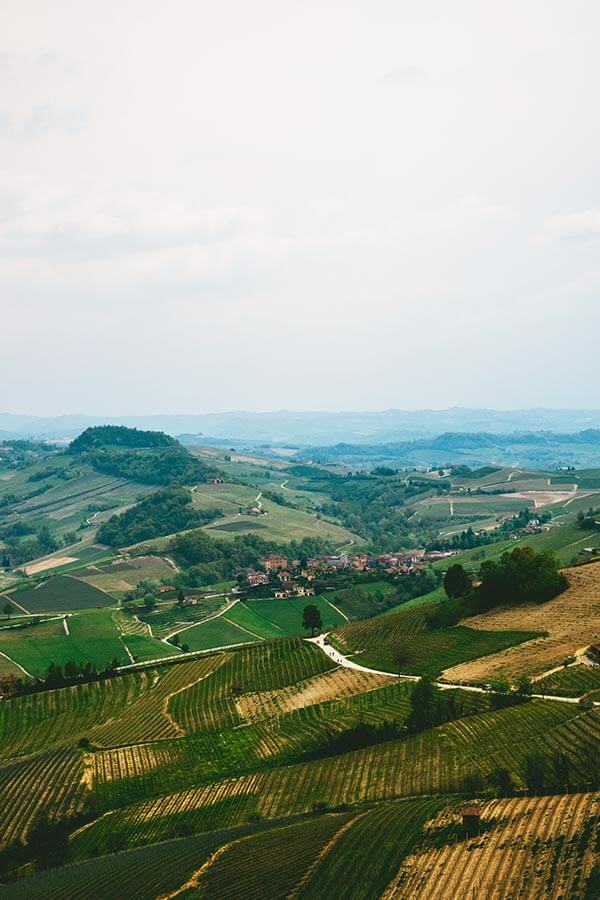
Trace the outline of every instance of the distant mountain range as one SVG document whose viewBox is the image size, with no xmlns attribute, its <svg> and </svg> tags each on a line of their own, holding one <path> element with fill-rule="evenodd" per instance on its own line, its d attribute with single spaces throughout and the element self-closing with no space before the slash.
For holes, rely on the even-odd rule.
<svg viewBox="0 0 600 900">
<path fill-rule="evenodd" d="M 0 438 L 29 437 L 70 440 L 92 425 L 114 424 L 163 431 L 174 436 L 186 434 L 187 442 L 215 440 L 302 446 L 329 445 L 345 442 L 364 445 L 432 438 L 448 432 L 502 434 L 521 432 L 550 432 L 565 434 L 600 428 L 600 410 L 532 409 L 505 411 L 456 407 L 444 410 L 409 410 L 314 412 L 283 411 L 261 413 L 243 412 L 180 415 L 112 416 L 92 416 L 83 414 L 48 417 L 0 413 Z"/>
</svg>

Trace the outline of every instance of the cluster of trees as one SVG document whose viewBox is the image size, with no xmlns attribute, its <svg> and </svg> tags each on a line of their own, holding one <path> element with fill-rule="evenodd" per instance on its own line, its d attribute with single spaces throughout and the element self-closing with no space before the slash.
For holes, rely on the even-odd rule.
<svg viewBox="0 0 600 900">
<path fill-rule="evenodd" d="M 178 441 L 162 432 L 146 431 L 120 426 L 107 425 L 88 428 L 70 444 L 67 452 L 73 455 L 82 455 L 94 468 L 104 473 L 144 483 L 161 485 L 202 482 L 212 475 L 219 474 L 216 469 L 190 454 Z"/>
<path fill-rule="evenodd" d="M 459 533 L 453 535 L 448 539 L 436 538 L 427 544 L 427 550 L 445 550 L 449 549 L 462 550 L 467 550 L 491 544 L 503 539 L 525 527 L 532 517 L 531 509 L 525 508 L 513 517 L 504 521 L 494 529 L 483 532 L 475 532 L 471 526 Z M 551 521 L 553 514 L 548 510 L 544 512 L 536 512 L 535 516 L 541 524 Z"/>
<path fill-rule="evenodd" d="M 132 450 L 124 449 L 101 448 L 89 453 L 87 460 L 94 468 L 103 473 L 146 484 L 161 485 L 205 482 L 209 477 L 217 474 L 217 470 L 194 457 L 179 444 L 165 448 Z"/>
<path fill-rule="evenodd" d="M 595 530 L 600 531 L 600 509 L 594 509 L 590 507 L 586 513 L 580 511 L 577 516 L 577 523 L 580 528 L 586 530 Z"/>
<path fill-rule="evenodd" d="M 533 602 L 538 603 L 546 602 L 567 589 L 568 581 L 564 573 L 559 570 L 557 561 L 552 551 L 535 552 L 531 547 L 517 547 L 513 551 L 504 553 L 498 561 L 488 560 L 482 563 L 479 572 L 479 584 L 474 587 L 470 576 L 459 563 L 450 566 L 444 577 L 444 588 L 449 600 L 432 613 L 431 627 L 455 624 L 459 618 L 483 612 L 500 605 L 516 605 Z"/>
<path fill-rule="evenodd" d="M 307 754 L 307 758 L 314 759 L 336 755 L 367 747 L 397 738 L 405 734 L 406 729 L 395 720 L 385 720 L 378 724 L 373 724 L 362 721 L 340 732 L 329 732 L 321 744 L 315 749 Z"/>
<path fill-rule="evenodd" d="M 407 480 L 391 477 L 387 474 L 362 473 L 342 476 L 309 467 L 297 466 L 292 471 L 307 479 L 301 485 L 303 489 L 328 494 L 332 501 L 321 505 L 321 509 L 324 515 L 340 521 L 349 529 L 365 538 L 374 552 L 384 552 L 392 546 L 398 549 L 414 544 L 414 526 L 409 523 L 407 511 L 403 509 L 407 502 L 422 493 L 432 490 L 431 481 L 425 482 L 413 477 Z M 445 490 L 447 485 L 440 485 L 439 490 Z"/>
<path fill-rule="evenodd" d="M 560 749 L 548 754 L 538 749 L 526 755 L 523 764 L 522 776 L 530 795 L 541 795 L 567 792 L 579 786 L 583 783 L 596 788 L 600 782 L 600 761 L 596 753 L 589 748 L 584 750 L 582 757 L 579 761 L 584 771 L 583 775 L 577 774 L 569 757 Z M 473 772 L 464 777 L 462 787 L 467 793 L 473 795 L 489 786 L 502 796 L 511 796 L 516 790 L 512 772 L 503 766 L 492 771 L 486 777 L 480 772 Z"/>
<path fill-rule="evenodd" d="M 63 540 L 52 533 L 48 525 L 42 525 L 32 533 L 31 526 L 21 522 L 16 522 L 2 530 L 1 536 L 6 545 L 2 555 L 2 565 L 6 568 L 18 566 L 28 561 L 53 552 L 59 549 L 63 544 Z"/>
<path fill-rule="evenodd" d="M 13 695 L 22 695 L 69 686 L 76 684 L 105 680 L 116 675 L 119 664 L 119 660 L 115 658 L 103 668 L 99 668 L 90 662 L 80 663 L 69 661 L 63 666 L 53 663 L 48 668 L 44 676 L 34 681 L 30 679 L 15 678 L 11 681 L 8 692 Z"/>
<path fill-rule="evenodd" d="M 73 454 L 78 454 L 102 447 L 151 448 L 171 446 L 177 445 L 177 441 L 163 432 L 144 430 L 124 426 L 108 425 L 88 427 L 76 438 L 69 444 L 68 453 Z"/>
<path fill-rule="evenodd" d="M 375 591 L 369 591 L 357 584 L 342 589 L 336 595 L 336 605 L 340 606 L 351 618 L 368 618 L 378 615 L 415 597 L 424 595 L 434 590 L 438 586 L 440 577 L 433 569 L 427 568 L 416 574 L 403 576 L 394 581 L 394 590 L 388 591 L 379 590 Z M 321 586 L 317 580 L 315 584 L 315 592 L 319 594 Z"/>
<path fill-rule="evenodd" d="M 271 541 L 267 541 L 255 535 L 238 535 L 231 541 L 218 540 L 201 530 L 196 530 L 177 535 L 170 544 L 170 551 L 186 569 L 175 576 L 175 583 L 178 588 L 200 587 L 235 578 L 240 571 L 258 566 L 261 558 L 271 553 L 280 553 L 288 558 L 296 558 L 304 560 L 312 556 L 333 552 L 330 543 L 314 538 L 305 538 L 300 542 L 292 541 L 284 545 Z"/>
<path fill-rule="evenodd" d="M 194 528 L 207 523 L 224 514 L 220 509 L 200 510 L 193 507 L 191 493 L 186 489 L 176 485 L 159 491 L 146 497 L 130 509 L 119 515 L 113 516 L 98 530 L 97 540 L 113 547 L 124 546 L 147 540 L 180 530 Z"/>
</svg>

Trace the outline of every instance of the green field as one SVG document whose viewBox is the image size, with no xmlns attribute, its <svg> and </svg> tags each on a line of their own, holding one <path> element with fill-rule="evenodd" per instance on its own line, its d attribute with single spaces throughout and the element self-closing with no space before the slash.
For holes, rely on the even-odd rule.
<svg viewBox="0 0 600 900">
<path fill-rule="evenodd" d="M 43 675 L 51 663 L 63 665 L 69 660 L 80 663 L 90 662 L 99 667 L 105 667 L 111 660 L 117 659 L 121 665 L 130 662 L 108 610 L 90 610 L 71 616 L 67 619 L 69 634 L 65 632 L 63 620 L 51 621 L 12 631 L 0 631 L 0 650 L 33 675 Z"/>
<path fill-rule="evenodd" d="M 281 637 L 308 634 L 302 627 L 303 608 L 309 604 L 317 606 L 320 612 L 324 630 L 333 629 L 347 620 L 322 597 L 299 597 L 295 598 L 245 600 L 238 602 L 221 616 L 206 621 L 180 632 L 181 643 L 187 643 L 191 650 L 208 649 Z"/>
<path fill-rule="evenodd" d="M 123 636 L 122 640 L 133 657 L 135 662 L 147 661 L 176 655 L 181 652 L 177 647 L 168 645 L 163 642 L 142 634 L 129 634 Z"/>
<path fill-rule="evenodd" d="M 472 629 L 463 625 L 429 630 L 427 623 L 427 614 L 436 608 L 436 604 L 421 603 L 399 605 L 398 609 L 370 619 L 355 621 L 338 628 L 333 636 L 336 646 L 362 665 L 384 671 L 397 672 L 397 667 L 393 662 L 394 653 L 399 646 L 408 646 L 414 655 L 414 661 L 403 666 L 402 670 L 404 674 L 438 675 L 445 669 L 462 662 L 488 655 L 538 636 L 539 632 L 515 631 L 486 631 Z"/>
<path fill-rule="evenodd" d="M 16 591 L 8 597 L 31 614 L 46 612 L 65 612 L 76 610 L 112 606 L 116 605 L 115 599 L 103 591 L 85 582 L 68 575 L 56 575 L 43 582 L 39 586 Z"/>
<path fill-rule="evenodd" d="M 305 537 L 318 537 L 330 541 L 337 546 L 348 544 L 352 540 L 361 543 L 360 538 L 341 526 L 331 523 L 304 509 L 281 505 L 272 501 L 261 498 L 262 508 L 266 514 L 258 517 L 250 517 L 238 511 L 253 505 L 259 493 L 257 488 L 239 484 L 219 484 L 217 485 L 199 485 L 193 495 L 193 503 L 201 509 L 222 508 L 225 516 L 204 527 L 206 531 L 216 537 L 225 537 L 246 533 L 258 532 L 263 539 L 280 541 L 301 540 Z"/>
<path fill-rule="evenodd" d="M 197 624 L 179 633 L 180 645 L 187 644 L 190 650 L 207 650 L 219 647 L 250 643 L 262 639 L 260 635 L 256 635 L 226 620 L 222 615 L 208 621 Z"/>
</svg>

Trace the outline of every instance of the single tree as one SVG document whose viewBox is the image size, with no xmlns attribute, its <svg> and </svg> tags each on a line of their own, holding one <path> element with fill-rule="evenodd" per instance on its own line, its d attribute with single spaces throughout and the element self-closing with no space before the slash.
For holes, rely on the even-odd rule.
<svg viewBox="0 0 600 900">
<path fill-rule="evenodd" d="M 311 629 L 311 635 L 314 635 L 315 631 L 321 632 L 322 628 L 322 621 L 320 612 L 317 606 L 311 604 L 304 606 L 302 626 L 305 630 Z"/>
<path fill-rule="evenodd" d="M 520 695 L 527 696 L 531 695 L 533 691 L 533 684 L 530 677 L 524 674 L 519 677 L 518 682 L 517 690 Z"/>
<path fill-rule="evenodd" d="M 471 587 L 471 580 L 468 574 L 463 567 L 463 566 L 457 563 L 449 567 L 444 577 L 443 585 L 446 593 L 450 599 L 454 599 L 464 595 Z"/>
<path fill-rule="evenodd" d="M 410 700 L 411 710 L 406 723 L 409 730 L 415 732 L 419 732 L 432 727 L 437 724 L 440 691 L 430 678 L 422 677 L 417 683 L 412 692 Z"/>
<path fill-rule="evenodd" d="M 546 781 L 546 760 L 544 756 L 541 752 L 537 751 L 527 755 L 525 759 L 525 767 L 524 778 L 530 792 L 535 795 L 539 795 L 543 793 Z"/>
<path fill-rule="evenodd" d="M 67 822 L 60 822 L 50 823 L 46 817 L 37 820 L 28 833 L 27 842 L 27 849 L 37 864 L 38 868 L 43 869 L 62 865 L 67 860 L 70 851 L 69 838 L 69 830 Z"/>
<path fill-rule="evenodd" d="M 11 603 L 9 602 L 8 602 L 4 605 L 3 609 L 4 615 L 10 620 L 11 615 L 13 611 L 13 607 Z"/>
<path fill-rule="evenodd" d="M 514 784 L 512 776 L 509 770 L 504 767 L 500 767 L 490 773 L 486 779 L 489 784 L 497 788 L 501 796 L 506 797 L 510 796 L 514 790 Z"/>
<path fill-rule="evenodd" d="M 397 669 L 399 674 L 414 665 L 416 658 L 414 653 L 411 647 L 405 643 L 401 643 L 395 647 L 392 658 L 393 662 Z"/>
<path fill-rule="evenodd" d="M 177 599 L 177 603 L 179 607 L 183 607 L 185 600 L 185 596 L 182 589 L 181 588 L 178 592 Z"/>
</svg>

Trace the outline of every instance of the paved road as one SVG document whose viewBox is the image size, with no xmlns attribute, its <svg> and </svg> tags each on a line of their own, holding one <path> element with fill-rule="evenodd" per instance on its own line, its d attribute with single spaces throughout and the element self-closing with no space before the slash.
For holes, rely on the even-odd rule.
<svg viewBox="0 0 600 900">
<path fill-rule="evenodd" d="M 354 670 L 383 675 L 408 681 L 419 681 L 419 676 L 392 673 L 363 666 L 343 655 L 335 648 L 329 644 L 325 643 L 327 632 L 315 637 L 306 639 L 318 647 L 335 662 L 339 665 Z M 481 693 L 490 693 L 484 688 L 471 685 L 465 685 L 457 683 L 436 682 L 437 686 L 443 690 L 455 689 Z M 550 700 L 578 705 L 578 698 L 567 697 L 544 694 L 531 694 L 532 699 Z M 600 706 L 600 702 L 594 702 L 594 706 Z"/>
</svg>

